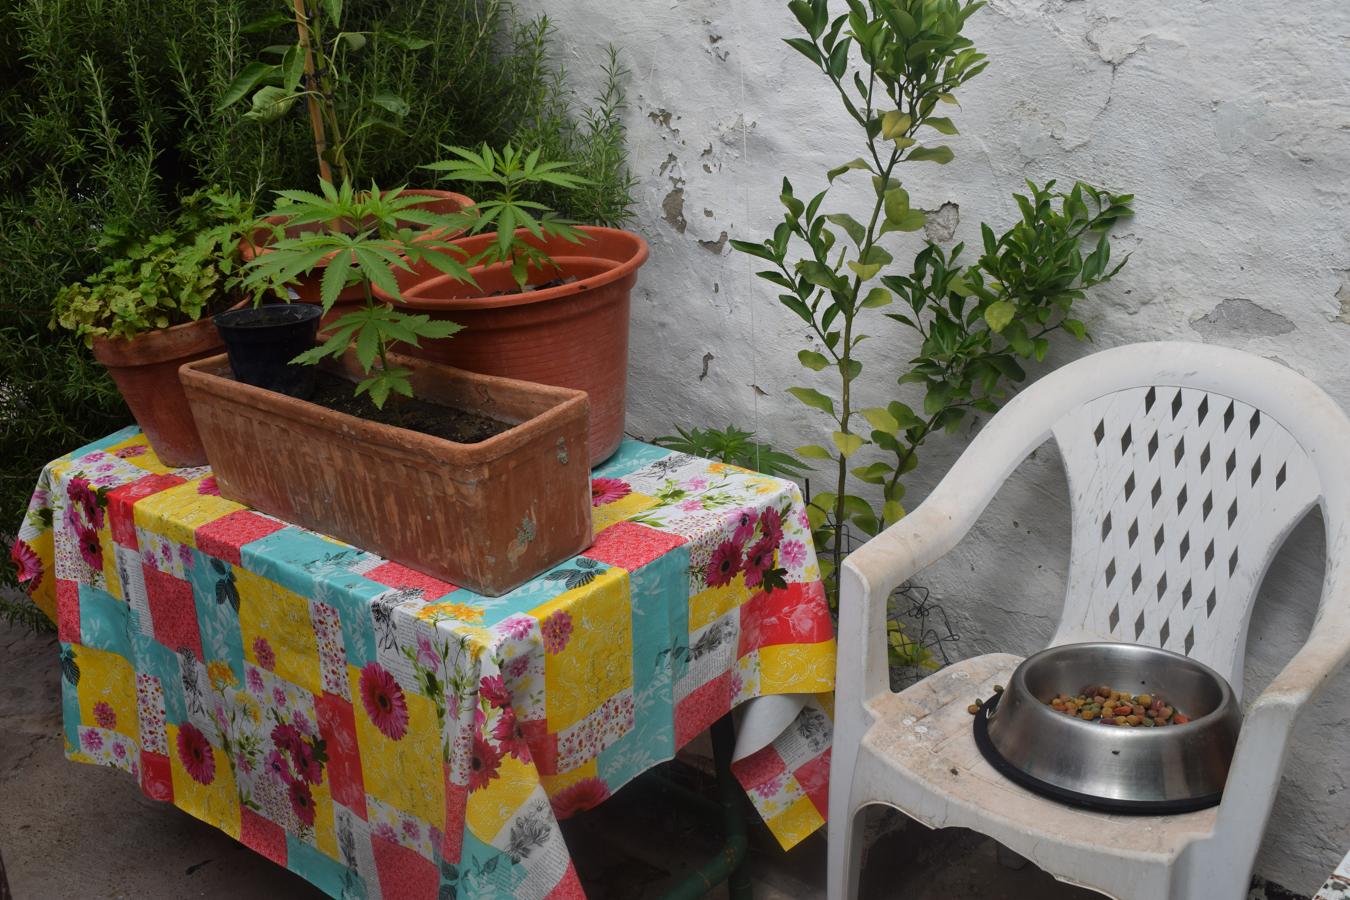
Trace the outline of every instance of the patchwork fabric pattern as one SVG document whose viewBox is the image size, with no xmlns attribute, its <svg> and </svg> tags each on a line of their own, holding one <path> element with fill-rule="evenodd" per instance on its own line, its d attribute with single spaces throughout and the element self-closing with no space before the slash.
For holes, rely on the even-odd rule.
<svg viewBox="0 0 1350 900">
<path fill-rule="evenodd" d="M 736 764 L 737 776 L 785 848 L 824 822 L 835 645 L 801 497 L 790 483 L 631 441 L 593 474 L 596 541 L 589 550 L 499 598 L 487 598 L 222 499 L 208 469 L 170 470 L 160 464 L 138 431 L 128 428 L 46 466 L 11 554 L 34 601 L 58 624 L 67 757 L 122 768 L 152 797 L 174 803 L 339 898 L 581 897 L 557 821 L 597 805 L 645 769 L 666 759 L 738 703 L 776 692 L 817 695 L 777 741 Z"/>
</svg>

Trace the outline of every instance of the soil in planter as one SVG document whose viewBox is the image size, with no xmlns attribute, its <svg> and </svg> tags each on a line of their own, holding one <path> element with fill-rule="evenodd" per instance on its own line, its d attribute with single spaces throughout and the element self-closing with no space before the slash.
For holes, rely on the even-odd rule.
<svg viewBox="0 0 1350 900">
<path fill-rule="evenodd" d="M 535 285 L 527 285 L 522 289 L 503 289 L 492 292 L 485 296 L 491 297 L 514 295 L 514 294 L 534 292 L 574 283 L 579 279 L 575 276 L 569 276 L 565 278 L 556 278 L 546 282 Z"/>
<path fill-rule="evenodd" d="M 403 428 L 458 443 L 469 444 L 482 442 L 515 426 L 487 416 L 413 398 L 391 397 L 382 410 L 376 408 L 366 395 L 353 396 L 354 383 L 319 369 L 316 374 L 316 389 L 308 401 L 332 410 L 386 425 Z"/>
</svg>

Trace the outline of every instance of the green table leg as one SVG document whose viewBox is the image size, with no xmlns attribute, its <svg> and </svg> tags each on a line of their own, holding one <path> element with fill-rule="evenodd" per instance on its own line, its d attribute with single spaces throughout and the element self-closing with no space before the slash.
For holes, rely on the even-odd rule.
<svg viewBox="0 0 1350 900">
<path fill-rule="evenodd" d="M 699 795 L 675 785 L 667 785 L 671 790 L 712 814 L 721 816 L 726 841 L 716 855 L 670 889 L 663 900 L 697 900 L 704 897 L 718 884 L 726 882 L 731 900 L 751 900 L 752 890 L 748 869 L 744 864 L 748 847 L 747 827 L 744 812 L 745 797 L 731 770 L 731 764 L 735 741 L 735 730 L 729 714 L 714 722 L 710 730 L 713 749 L 718 795 L 718 801 L 714 803 Z"/>
</svg>

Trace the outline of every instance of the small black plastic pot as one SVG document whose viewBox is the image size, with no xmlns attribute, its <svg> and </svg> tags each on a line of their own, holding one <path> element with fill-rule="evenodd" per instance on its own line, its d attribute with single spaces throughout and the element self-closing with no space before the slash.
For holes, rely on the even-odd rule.
<svg viewBox="0 0 1350 900">
<path fill-rule="evenodd" d="M 315 389 L 315 366 L 293 364 L 289 361 L 314 346 L 323 310 L 320 306 L 307 303 L 288 303 L 231 310 L 214 316 L 213 321 L 225 344 L 235 379 L 240 382 L 302 399 L 310 397 Z"/>
</svg>

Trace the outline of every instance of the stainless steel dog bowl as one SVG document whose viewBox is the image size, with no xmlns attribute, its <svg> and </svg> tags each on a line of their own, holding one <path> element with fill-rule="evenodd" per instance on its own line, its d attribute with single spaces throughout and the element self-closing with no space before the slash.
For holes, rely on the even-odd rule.
<svg viewBox="0 0 1350 900">
<path fill-rule="evenodd" d="M 1005 775 L 1033 790 L 1064 802 L 1115 812 L 1163 813 L 1188 811 L 1216 804 L 1221 796 L 1242 721 L 1241 711 L 1228 683 L 1210 667 L 1170 651 L 1123 643 L 1080 643 L 1049 648 L 1028 658 L 1015 670 L 1005 691 L 976 715 L 976 740 L 985 756 Z M 1095 684 L 1159 696 L 1192 719 L 1185 724 L 1151 728 L 1112 726 L 1074 718 L 1055 711 L 1046 701 L 1061 693 L 1076 695 L 1086 686 Z"/>
</svg>

